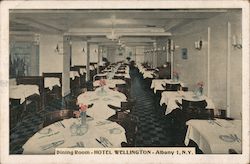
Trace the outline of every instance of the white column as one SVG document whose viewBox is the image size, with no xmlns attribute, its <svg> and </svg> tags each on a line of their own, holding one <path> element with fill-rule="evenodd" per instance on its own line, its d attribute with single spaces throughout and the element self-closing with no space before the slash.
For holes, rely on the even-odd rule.
<svg viewBox="0 0 250 164">
<path fill-rule="evenodd" d="M 65 96 L 70 93 L 70 46 L 69 41 L 70 41 L 68 37 L 63 37 L 63 64 L 62 81 L 62 95 Z"/>
<path fill-rule="evenodd" d="M 90 79 L 90 49 L 88 41 L 86 44 L 87 44 L 87 55 L 86 53 L 87 57 L 86 69 L 87 75 L 87 81 L 91 80 Z"/>
<path fill-rule="evenodd" d="M 101 58 L 101 48 L 102 47 L 98 46 L 98 55 L 97 68 L 97 73 L 99 73 L 100 72 L 99 67 L 99 65 L 101 61 L 100 56 Z"/>
<path fill-rule="evenodd" d="M 208 36 L 207 51 L 207 96 L 210 97 L 210 40 L 211 30 L 209 26 L 208 28 Z"/>
<path fill-rule="evenodd" d="M 227 53 L 227 97 L 226 95 L 227 99 L 226 103 L 227 107 L 226 105 L 227 109 L 227 117 L 230 117 L 230 79 L 231 63 L 230 65 L 231 61 L 230 59 L 231 55 L 231 24 L 232 23 L 228 22 L 228 38 Z"/>
<path fill-rule="evenodd" d="M 171 50 L 171 55 L 170 53 L 171 57 L 171 79 L 173 77 L 173 73 L 174 65 L 174 52 L 175 51 Z"/>
</svg>

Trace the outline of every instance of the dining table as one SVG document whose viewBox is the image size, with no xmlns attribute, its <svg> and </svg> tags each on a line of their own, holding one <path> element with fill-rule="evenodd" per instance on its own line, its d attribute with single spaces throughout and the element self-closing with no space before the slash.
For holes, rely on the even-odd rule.
<svg viewBox="0 0 250 164">
<path fill-rule="evenodd" d="M 103 120 L 87 117 L 86 125 L 87 125 L 87 132 L 80 135 L 74 132 L 72 127 L 76 125 L 80 125 L 80 118 L 71 118 L 56 122 L 47 126 L 43 128 L 32 136 L 23 146 L 23 154 L 31 155 L 34 154 L 38 155 L 41 154 L 54 154 L 56 148 L 117 148 L 121 147 L 121 142 L 127 142 L 124 128 L 118 124 L 114 122 L 107 120 Z"/>
<path fill-rule="evenodd" d="M 80 77 L 80 76 L 78 71 L 70 71 L 70 77 L 73 81 L 76 77 Z"/>
<path fill-rule="evenodd" d="M 211 109 L 215 109 L 215 108 L 214 104 L 210 98 L 204 95 L 198 96 L 193 92 L 191 91 L 185 91 L 187 92 L 181 91 L 164 91 L 161 96 L 160 105 L 163 105 L 165 103 L 167 107 L 166 106 L 166 110 L 165 115 L 166 115 L 172 112 L 175 109 L 180 107 L 176 104 L 176 99 L 180 104 L 182 103 L 182 99 L 192 101 L 199 101 L 206 100 L 207 104 L 207 108 Z M 216 114 L 218 114 L 218 111 L 216 110 L 213 112 Z"/>
<path fill-rule="evenodd" d="M 58 86 L 61 87 L 60 78 L 56 77 L 45 77 L 44 80 L 44 87 L 46 88 L 50 88 L 48 89 L 52 90 L 54 86 Z"/>
<path fill-rule="evenodd" d="M 190 141 L 190 140 L 194 141 L 202 152 L 205 154 L 227 154 L 229 153 L 229 149 L 233 149 L 235 151 L 239 154 L 242 153 L 242 130 L 241 126 L 242 124 L 242 120 L 233 120 L 219 119 L 217 118 L 213 120 L 189 120 L 186 124 L 188 127 L 185 138 L 185 144 L 187 147 Z"/>
<path fill-rule="evenodd" d="M 88 91 L 79 95 L 77 98 L 77 105 L 83 104 L 87 104 L 88 105 L 93 104 L 93 106 L 87 110 L 87 115 L 88 115 L 94 118 L 105 119 L 109 118 L 110 117 L 116 113 L 116 111 L 115 110 L 110 108 L 108 105 L 112 105 L 117 107 L 121 107 L 121 102 L 125 102 L 127 101 L 127 97 L 122 93 L 114 90 L 109 89 L 108 86 L 104 86 L 106 87 L 100 87 L 98 88 L 94 91 Z"/>
<path fill-rule="evenodd" d="M 28 85 L 20 84 L 18 85 L 10 85 L 9 92 L 9 97 L 13 99 L 20 99 L 20 103 L 21 105 L 24 101 L 25 103 L 26 98 L 34 94 L 36 94 L 40 95 L 39 89 L 38 85 Z"/>
<path fill-rule="evenodd" d="M 129 73 L 125 73 L 127 72 L 123 73 L 115 73 L 114 76 L 121 76 L 127 79 L 130 79 L 131 78 Z"/>
<path fill-rule="evenodd" d="M 126 84 L 126 82 L 124 80 L 120 79 L 105 79 L 106 86 L 110 88 L 115 88 L 117 84 Z M 97 80 L 93 82 L 93 86 L 96 87 L 100 86 L 100 80 Z"/>
<path fill-rule="evenodd" d="M 167 84 L 180 84 L 183 88 L 184 84 L 180 81 L 179 80 L 167 79 L 153 79 L 151 85 L 151 87 L 150 88 L 154 90 L 154 93 L 158 92 L 156 91 L 158 90 L 162 91 L 166 89 L 163 87 L 163 86 Z"/>
</svg>

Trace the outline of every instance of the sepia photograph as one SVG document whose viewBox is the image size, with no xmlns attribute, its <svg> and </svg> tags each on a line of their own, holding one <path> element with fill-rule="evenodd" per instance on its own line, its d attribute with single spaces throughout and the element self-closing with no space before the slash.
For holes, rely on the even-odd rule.
<svg viewBox="0 0 250 164">
<path fill-rule="evenodd" d="M 226 1 L 207 3 L 200 1 L 171 3 L 160 1 L 135 2 L 129 1 L 127 7 L 125 1 L 103 1 L 99 2 L 59 1 L 2 1 L 1 8 L 1 91 L 1 163 L 77 163 L 81 162 L 102 163 L 188 163 L 187 159 L 197 163 L 215 163 L 222 159 L 221 163 L 249 163 L 249 3 L 245 1 Z"/>
</svg>

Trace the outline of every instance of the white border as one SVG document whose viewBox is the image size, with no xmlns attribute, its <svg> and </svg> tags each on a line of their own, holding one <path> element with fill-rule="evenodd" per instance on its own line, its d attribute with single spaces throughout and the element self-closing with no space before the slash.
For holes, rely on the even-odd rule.
<svg viewBox="0 0 250 164">
<path fill-rule="evenodd" d="M 1 8 L 1 32 L 0 36 L 1 38 L 0 53 L 1 51 L 0 60 L 0 107 L 1 113 L 0 117 L 1 123 L 1 163 L 53 163 L 74 163 L 78 162 L 93 163 L 158 163 L 166 163 L 171 161 L 171 163 L 245 163 L 249 162 L 249 85 L 249 2 L 245 1 L 168 1 L 162 1 L 156 0 L 154 1 L 78 1 L 6 1 L 0 2 Z M 142 9 L 146 8 L 151 9 L 155 8 L 162 9 L 171 9 L 203 8 L 242 8 L 243 10 L 242 14 L 243 42 L 243 55 L 242 59 L 243 63 L 242 67 L 243 77 L 242 83 L 243 93 L 243 115 L 243 138 L 244 142 L 243 153 L 242 155 L 203 155 L 181 156 L 171 156 L 161 155 L 157 156 L 149 155 L 145 156 L 141 155 L 131 155 L 111 156 L 107 155 L 99 156 L 57 156 L 51 155 L 47 156 L 41 155 L 14 155 L 8 156 L 9 151 L 8 148 L 9 147 L 8 114 L 7 110 L 8 108 L 8 74 L 9 62 L 8 64 L 9 54 L 8 46 L 9 40 L 9 14 L 8 9 L 103 9 L 101 8 L 116 9 L 126 8 L 137 9 Z"/>
</svg>

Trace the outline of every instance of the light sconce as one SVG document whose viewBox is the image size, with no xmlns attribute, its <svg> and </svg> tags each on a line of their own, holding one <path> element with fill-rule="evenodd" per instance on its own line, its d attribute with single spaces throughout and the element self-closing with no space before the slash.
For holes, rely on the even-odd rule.
<svg viewBox="0 0 250 164">
<path fill-rule="evenodd" d="M 199 41 L 195 41 L 195 49 L 199 50 L 203 49 L 202 48 L 203 43 L 201 39 Z"/>
<path fill-rule="evenodd" d="M 175 51 L 175 44 L 173 40 L 174 39 L 169 39 L 168 42 L 168 46 L 170 51 Z"/>
<path fill-rule="evenodd" d="M 35 34 L 34 37 L 34 45 L 39 45 L 40 41 L 40 34 Z"/>
<path fill-rule="evenodd" d="M 61 41 L 59 41 L 56 46 L 54 50 L 54 52 L 60 55 L 62 55 L 64 53 L 63 46 L 63 42 Z"/>
<path fill-rule="evenodd" d="M 84 54 L 85 52 L 85 50 L 83 46 L 82 51 Z"/>
<path fill-rule="evenodd" d="M 238 49 L 242 49 L 241 37 L 237 37 L 236 35 L 233 35 L 232 40 L 232 45 L 233 47 Z"/>
<path fill-rule="evenodd" d="M 60 52 L 59 45 L 57 43 L 55 50 L 56 53 L 59 53 Z"/>
</svg>

